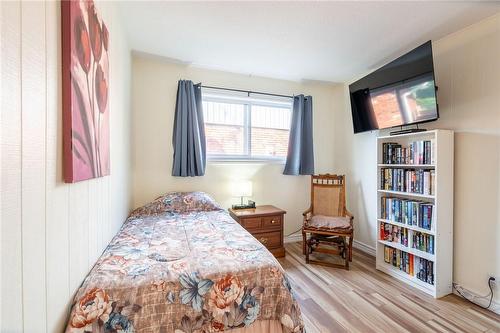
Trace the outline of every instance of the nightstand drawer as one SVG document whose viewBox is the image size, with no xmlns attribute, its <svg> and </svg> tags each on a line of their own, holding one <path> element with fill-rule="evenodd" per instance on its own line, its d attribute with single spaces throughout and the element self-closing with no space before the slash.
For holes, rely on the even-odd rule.
<svg viewBox="0 0 500 333">
<path fill-rule="evenodd" d="M 281 216 L 277 215 L 277 216 L 262 217 L 262 227 L 268 229 L 281 229 L 282 223 Z"/>
<path fill-rule="evenodd" d="M 243 209 L 229 209 L 229 214 L 245 229 L 263 244 L 276 257 L 285 257 L 285 250 L 283 246 L 284 240 L 283 242 L 284 215 L 286 211 L 270 205 L 263 205 L 255 208 Z"/>
<path fill-rule="evenodd" d="M 253 233 L 253 236 L 269 249 L 280 247 L 282 245 L 282 241 L 281 232 L 279 231 L 274 231 L 276 232 L 257 233 Z"/>
<path fill-rule="evenodd" d="M 257 218 L 244 218 L 239 221 L 241 221 L 241 225 L 246 229 L 250 230 L 254 229 L 258 229 L 261 228 L 262 223 L 262 219 L 259 217 L 255 217 Z"/>
</svg>

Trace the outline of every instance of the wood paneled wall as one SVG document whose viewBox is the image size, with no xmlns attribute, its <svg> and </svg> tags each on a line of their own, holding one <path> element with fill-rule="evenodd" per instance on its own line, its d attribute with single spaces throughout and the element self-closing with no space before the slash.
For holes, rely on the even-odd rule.
<svg viewBox="0 0 500 333">
<path fill-rule="evenodd" d="M 1 139 L 0 159 L 1 163 L 1 233 L 1 291 L 0 332 L 62 332 L 73 295 L 90 269 L 121 225 L 129 212 L 131 200 L 130 187 L 130 114 L 129 103 L 130 81 L 130 52 L 118 17 L 112 3 L 96 3 L 110 31 L 110 104 L 111 176 L 73 184 L 65 184 L 62 180 L 62 139 L 60 21 L 60 2 L 15 2 L 0 3 L 1 89 L 0 129 Z"/>
</svg>

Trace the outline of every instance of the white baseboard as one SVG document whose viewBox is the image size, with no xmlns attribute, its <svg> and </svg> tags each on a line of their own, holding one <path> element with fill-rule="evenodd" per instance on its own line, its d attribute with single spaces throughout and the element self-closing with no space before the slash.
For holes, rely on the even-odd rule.
<svg viewBox="0 0 500 333">
<path fill-rule="evenodd" d="M 461 293 L 465 296 L 465 298 L 481 306 L 488 306 L 489 300 L 474 292 L 465 288 L 461 285 L 455 284 L 457 289 L 459 289 Z M 499 303 L 494 300 L 493 300 L 489 309 L 488 310 L 493 312 L 497 314 L 500 314 L 500 303 Z M 462 298 L 462 297 L 454 287 L 453 289 L 453 293 L 458 296 Z"/>
<path fill-rule="evenodd" d="M 375 248 L 371 246 L 364 243 L 360 242 L 355 239 L 353 241 L 353 247 L 363 252 L 372 256 L 376 256 L 376 252 Z"/>
</svg>

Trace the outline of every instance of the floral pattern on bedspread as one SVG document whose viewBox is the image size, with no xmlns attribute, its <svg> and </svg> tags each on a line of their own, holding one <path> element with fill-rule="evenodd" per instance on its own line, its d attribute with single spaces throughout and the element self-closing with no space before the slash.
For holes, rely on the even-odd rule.
<svg viewBox="0 0 500 333">
<path fill-rule="evenodd" d="M 218 332 L 251 325 L 255 320 L 279 320 L 285 332 L 304 332 L 300 311 L 283 270 L 275 258 L 223 210 L 193 211 L 181 209 L 177 211 L 153 212 L 150 217 L 143 213 L 131 215 L 88 275 L 77 293 L 65 332 L 166 332 L 185 333 Z"/>
<path fill-rule="evenodd" d="M 130 217 L 143 217 L 157 215 L 167 213 L 178 213 L 199 212 L 206 211 L 223 210 L 223 208 L 214 201 L 210 196 L 203 192 L 171 192 L 157 198 L 153 201 L 143 206 L 138 208 L 131 213 Z"/>
</svg>

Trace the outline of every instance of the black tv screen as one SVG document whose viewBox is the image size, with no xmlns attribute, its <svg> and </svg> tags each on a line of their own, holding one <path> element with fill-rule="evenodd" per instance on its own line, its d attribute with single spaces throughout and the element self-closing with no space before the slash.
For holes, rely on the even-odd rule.
<svg viewBox="0 0 500 333">
<path fill-rule="evenodd" d="M 354 133 L 420 123 L 438 119 L 438 111 L 434 73 L 431 40 L 350 85 L 349 86 Z"/>
</svg>

